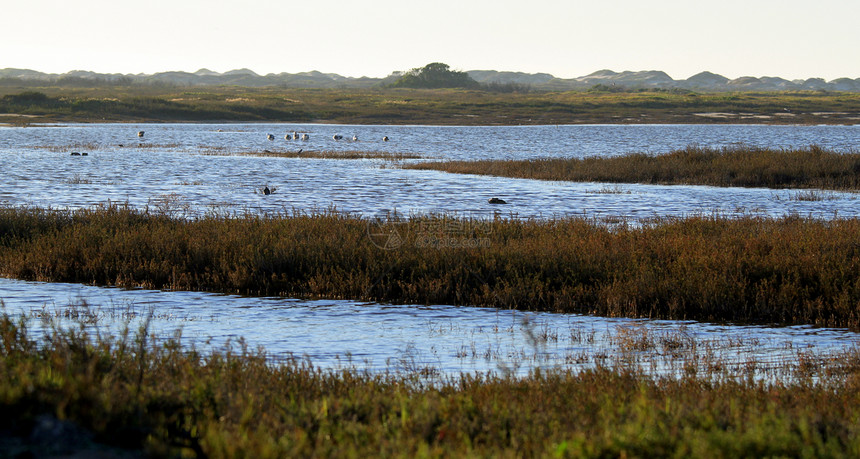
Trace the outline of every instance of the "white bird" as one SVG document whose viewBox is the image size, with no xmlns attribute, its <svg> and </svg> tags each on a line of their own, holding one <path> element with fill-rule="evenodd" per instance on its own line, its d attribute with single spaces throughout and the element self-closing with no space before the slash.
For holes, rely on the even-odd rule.
<svg viewBox="0 0 860 459">
<path fill-rule="evenodd" d="M 358 136 L 356 135 L 354 135 L 352 139 L 354 141 L 358 141 Z"/>
<path fill-rule="evenodd" d="M 309 140 L 309 134 L 305 133 L 306 134 L 302 134 L 301 140 L 305 140 L 303 141 Z"/>
<path fill-rule="evenodd" d="M 382 141 L 386 142 L 389 141 L 389 137 L 387 136 L 383 136 Z"/>
</svg>

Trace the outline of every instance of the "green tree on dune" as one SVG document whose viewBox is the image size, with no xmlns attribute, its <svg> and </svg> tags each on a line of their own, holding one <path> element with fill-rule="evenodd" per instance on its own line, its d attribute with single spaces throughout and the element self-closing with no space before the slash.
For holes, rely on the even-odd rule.
<svg viewBox="0 0 860 459">
<path fill-rule="evenodd" d="M 475 88 L 479 87 L 479 83 L 473 79 L 465 72 L 451 70 L 447 64 L 441 63 L 431 63 L 421 68 L 415 68 L 406 73 L 389 86 L 393 87 L 416 88 Z"/>
</svg>

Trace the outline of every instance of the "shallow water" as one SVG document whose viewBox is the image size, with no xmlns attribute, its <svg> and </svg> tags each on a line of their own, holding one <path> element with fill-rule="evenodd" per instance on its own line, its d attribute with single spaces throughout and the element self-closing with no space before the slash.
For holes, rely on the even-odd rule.
<svg viewBox="0 0 860 459">
<path fill-rule="evenodd" d="M 857 216 L 860 211 L 855 193 L 824 192 L 820 201 L 797 200 L 798 191 L 694 186 L 618 185 L 553 182 L 450 174 L 434 171 L 402 170 L 394 161 L 228 156 L 240 152 L 283 151 L 343 151 L 350 150 L 417 153 L 433 159 L 528 158 L 563 156 L 609 156 L 641 151 L 665 152 L 692 144 L 719 147 L 738 143 L 774 147 L 799 147 L 816 144 L 839 151 L 854 151 L 860 143 L 860 126 L 721 126 L 625 125 L 497 127 L 370 126 L 265 124 L 113 124 L 105 125 L 69 125 L 0 129 L 0 154 L 4 179 L 0 185 L 0 204 L 82 208 L 109 200 L 139 207 L 167 205 L 181 213 L 199 214 L 209 211 L 232 212 L 263 212 L 335 208 L 368 216 L 396 210 L 401 213 L 447 212 L 482 216 L 497 211 L 521 217 L 546 217 L 574 215 L 636 219 L 658 216 L 681 216 L 704 213 L 782 215 L 790 213 L 820 217 Z M 310 134 L 310 141 L 285 141 L 282 135 L 296 131 Z M 502 208 L 486 203 L 494 195 L 510 203 Z M 335 132 L 351 139 L 355 134 L 360 141 L 333 141 Z M 278 190 L 266 197 L 258 190 L 267 185 Z M 69 156 L 72 151 L 87 152 L 88 156 Z M 266 133 L 275 133 L 276 141 L 266 141 Z M 135 135 L 140 130 L 146 131 L 142 140 Z M 382 143 L 383 134 L 392 140 Z"/>
<path fill-rule="evenodd" d="M 860 334 L 841 329 L 725 325 L 691 322 L 618 319 L 569 314 L 556 314 L 442 305 L 395 305 L 349 301 L 258 298 L 191 292 L 169 292 L 150 290 L 128 290 L 59 283 L 42 283 L 0 279 L 0 289 L 7 314 L 29 316 L 32 329 L 38 336 L 50 327 L 39 318 L 51 318 L 66 326 L 80 320 L 93 332 L 118 334 L 127 324 L 133 332 L 149 317 L 149 330 L 161 337 L 172 337 L 181 330 L 183 344 L 201 349 L 222 348 L 232 341 L 235 350 L 241 337 L 252 351 L 261 348 L 274 359 L 294 357 L 307 359 L 320 368 L 336 369 L 349 368 L 373 371 L 412 371 L 430 368 L 443 377 L 464 372 L 492 372 L 522 375 L 534 368 L 587 368 L 632 357 L 647 370 L 682 372 L 684 364 L 708 356 L 722 362 L 731 371 L 742 371 L 754 362 L 760 377 L 774 377 L 800 357 L 850 349 L 860 344 Z M 697 350 L 682 346 L 683 355 L 673 355 L 675 348 L 668 344 L 696 340 Z M 649 336 L 654 345 L 647 349 L 638 344 Z"/>
<path fill-rule="evenodd" d="M 419 153 L 430 159 L 529 158 L 564 156 L 608 156 L 636 152 L 665 152 L 692 144 L 717 147 L 735 144 L 792 148 L 815 144 L 839 151 L 857 151 L 860 126 L 569 126 L 479 127 L 301 125 L 283 124 L 111 124 L 0 128 L 0 204 L 79 208 L 110 201 L 161 208 L 181 216 L 212 212 L 265 212 L 335 208 L 359 214 L 441 212 L 480 217 L 498 210 L 520 217 L 576 215 L 632 219 L 707 213 L 781 216 L 792 213 L 820 217 L 857 216 L 860 210 L 854 193 L 823 192 L 821 201 L 798 200 L 796 191 L 760 189 L 547 182 L 403 170 L 393 161 L 229 156 L 241 152 L 313 150 Z M 609 359 L 634 357 L 639 363 L 678 373 L 682 367 L 671 349 L 659 346 L 643 351 L 628 345 L 645 336 L 662 343 L 694 338 L 706 344 L 695 351 L 717 354 L 739 372 L 754 362 L 764 377 L 805 355 L 855 347 L 860 335 L 843 330 L 804 327 L 763 327 L 601 318 L 577 315 L 544 314 L 439 305 L 427 306 L 226 296 L 201 293 L 110 289 L 68 284 L 49 284 L 0 279 L 0 296 L 8 313 L 27 314 L 38 328 L 38 317 L 53 317 L 68 324 L 68 317 L 87 317 L 93 330 L 117 332 L 125 323 L 137 324 L 151 314 L 153 330 L 164 338 L 181 328 L 186 344 L 217 347 L 243 336 L 252 348 L 259 346 L 272 355 L 306 357 L 323 368 L 356 367 L 375 371 L 416 369 L 430 365 L 442 374 L 482 371 L 523 373 L 534 367 L 594 366 Z M 295 131 L 309 133 L 310 141 L 285 141 L 283 135 Z M 493 195 L 506 199 L 509 206 L 495 207 L 485 201 Z M 270 196 L 258 192 L 265 184 L 278 190 Z M 358 141 L 333 141 L 335 132 Z M 71 151 L 86 152 L 87 156 L 70 156 Z M 276 134 L 276 141 L 265 140 L 268 133 Z"/>
</svg>

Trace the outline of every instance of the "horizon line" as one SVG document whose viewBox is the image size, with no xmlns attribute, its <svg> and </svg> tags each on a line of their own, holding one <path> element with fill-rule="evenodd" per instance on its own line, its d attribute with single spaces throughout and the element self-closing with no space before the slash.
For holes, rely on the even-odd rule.
<svg viewBox="0 0 860 459">
<path fill-rule="evenodd" d="M 249 71 L 258 76 L 278 75 L 285 74 L 291 75 L 316 72 L 328 75 L 335 75 L 346 78 L 355 79 L 384 79 L 398 72 L 405 72 L 410 70 L 393 70 L 384 76 L 371 76 L 367 75 L 355 76 L 335 72 L 331 72 L 314 69 L 295 72 L 282 71 L 261 73 L 248 67 L 233 68 L 225 71 L 217 71 L 205 66 L 193 71 L 187 70 L 162 70 L 149 73 L 145 72 L 98 71 L 80 68 L 68 70 L 61 72 L 56 72 L 20 67 L 5 67 L 0 70 L 20 70 L 36 72 L 48 75 L 63 75 L 75 72 L 88 72 L 107 75 L 140 76 L 151 76 L 164 73 L 183 73 L 194 74 L 204 70 L 220 75 L 238 71 Z M 516 73 L 528 75 L 546 74 L 560 80 L 570 80 L 587 77 L 599 72 L 609 71 L 618 74 L 627 73 L 662 72 L 675 81 L 682 81 L 704 73 L 708 73 L 721 76 L 730 80 L 750 77 L 755 78 L 780 78 L 790 81 L 805 81 L 811 79 L 820 79 L 830 82 L 841 78 L 854 79 L 860 79 L 860 77 L 841 76 L 831 79 L 815 76 L 800 78 L 788 78 L 775 75 L 763 75 L 759 76 L 748 74 L 735 77 L 730 77 L 714 71 L 704 70 L 692 74 L 686 78 L 677 79 L 665 71 L 656 69 L 630 70 L 624 70 L 618 71 L 607 68 L 602 68 L 583 75 L 572 77 L 562 77 L 549 72 L 531 72 L 519 70 L 473 69 L 457 71 L 469 72 L 486 71 L 504 73 Z"/>
</svg>

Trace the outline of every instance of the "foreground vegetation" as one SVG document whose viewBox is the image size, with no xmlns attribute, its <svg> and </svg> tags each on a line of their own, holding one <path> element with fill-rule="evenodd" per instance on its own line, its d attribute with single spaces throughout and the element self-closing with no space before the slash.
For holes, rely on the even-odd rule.
<svg viewBox="0 0 860 459">
<path fill-rule="evenodd" d="M 332 212 L 313 215 L 265 216 L 209 216 L 191 220 L 170 218 L 169 202 L 157 210 L 137 211 L 114 206 L 81 211 L 56 211 L 20 208 L 0 208 L 0 275 L 43 281 L 58 281 L 164 289 L 201 290 L 259 295 L 344 298 L 413 303 L 477 305 L 616 316 L 860 327 L 860 247 L 857 243 L 860 219 L 821 221 L 792 217 L 778 219 L 698 217 L 683 219 L 658 219 L 639 226 L 612 226 L 582 218 L 547 221 L 473 220 L 442 216 L 369 221 Z"/>
<path fill-rule="evenodd" d="M 818 145 L 803 149 L 783 150 L 748 147 L 738 147 L 718 149 L 691 146 L 665 154 L 655 155 L 641 153 L 614 157 L 556 158 L 528 160 L 494 160 L 427 162 L 403 166 L 412 169 L 438 170 L 454 173 L 488 175 L 532 179 L 560 181 L 697 185 L 784 188 L 814 188 L 840 190 L 860 190 L 860 152 L 842 153 L 822 150 Z"/>
<path fill-rule="evenodd" d="M 704 123 L 857 124 L 860 120 L 860 93 L 791 92 L 769 93 L 723 93 L 701 94 L 689 92 L 657 91 L 611 92 L 607 91 L 529 92 L 502 93 L 477 89 L 422 89 L 388 88 L 362 90 L 219 87 L 168 87 L 131 85 L 90 88 L 49 87 L 17 87 L 0 86 L 0 122 L 24 124 L 53 121 L 240 121 L 329 122 L 357 124 L 515 125 L 601 123 Z"/>
<path fill-rule="evenodd" d="M 768 382 L 732 375 L 713 366 L 704 374 L 665 379 L 628 367 L 623 359 L 580 372 L 538 371 L 519 379 L 489 375 L 466 375 L 428 384 L 420 374 L 371 374 L 357 370 L 323 371 L 302 360 L 274 364 L 263 354 L 239 346 L 209 353 L 185 349 L 180 337 L 155 342 L 144 325 L 134 334 L 88 336 L 83 324 L 66 331 L 50 323 L 43 334 L 30 332 L 26 321 L 1 314 L 0 320 L 0 448 L 11 457 L 137 457 L 143 453 L 159 457 L 519 457 L 747 457 L 751 456 L 856 457 L 860 452 L 860 356 L 854 351 L 820 362 L 794 366 L 786 378 Z"/>
</svg>

